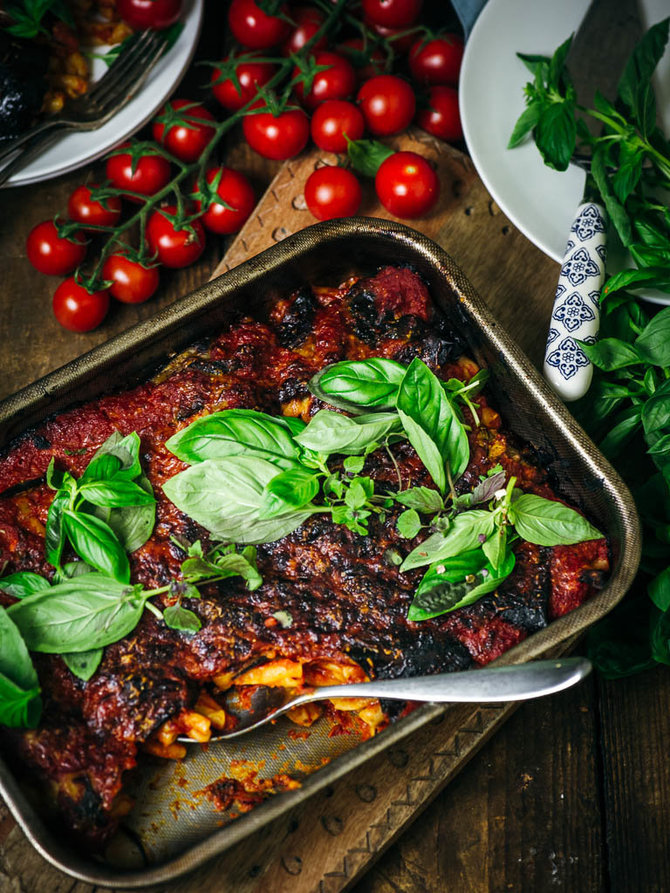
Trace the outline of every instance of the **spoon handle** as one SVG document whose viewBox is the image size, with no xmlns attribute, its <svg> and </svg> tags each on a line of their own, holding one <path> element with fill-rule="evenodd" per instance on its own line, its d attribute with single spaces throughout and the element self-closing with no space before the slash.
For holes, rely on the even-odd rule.
<svg viewBox="0 0 670 893">
<path fill-rule="evenodd" d="M 323 687 L 303 697 L 305 701 L 328 698 L 374 697 L 403 700 L 411 700 L 431 702 L 483 702 L 488 703 L 521 700 L 542 696 L 563 690 L 586 677 L 592 668 L 588 659 L 577 657 L 533 662 L 526 664 L 500 667 L 455 673 L 437 674 L 433 676 L 371 681 L 363 683 Z"/>
</svg>

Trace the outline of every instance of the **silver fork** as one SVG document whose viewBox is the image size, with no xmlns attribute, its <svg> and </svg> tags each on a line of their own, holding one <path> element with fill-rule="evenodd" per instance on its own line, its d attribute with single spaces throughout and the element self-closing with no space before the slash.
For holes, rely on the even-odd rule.
<svg viewBox="0 0 670 893">
<path fill-rule="evenodd" d="M 131 40 L 108 71 L 86 95 L 68 102 L 62 112 L 41 122 L 17 137 L 10 145 L 0 152 L 0 165 L 9 162 L 0 172 L 0 185 L 31 160 L 63 130 L 86 131 L 98 129 L 108 121 L 135 96 L 166 47 L 166 41 L 158 32 L 144 31 Z"/>
</svg>

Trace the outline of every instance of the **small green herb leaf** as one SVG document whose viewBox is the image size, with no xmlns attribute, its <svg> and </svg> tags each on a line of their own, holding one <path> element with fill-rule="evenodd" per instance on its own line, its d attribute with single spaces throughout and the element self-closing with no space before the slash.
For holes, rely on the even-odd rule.
<svg viewBox="0 0 670 893">
<path fill-rule="evenodd" d="M 6 610 L 0 607 L 0 724 L 15 728 L 22 727 L 34 728 L 38 723 L 42 708 L 38 678 L 25 643 L 18 628 L 10 618 Z"/>
<path fill-rule="evenodd" d="M 261 504 L 259 509 L 260 517 L 265 518 L 271 518 L 297 508 L 301 508 L 311 502 L 317 495 L 319 491 L 319 476 L 305 469 L 297 469 L 282 472 L 271 479 L 265 487 Z"/>
<path fill-rule="evenodd" d="M 443 511 L 445 507 L 443 498 L 438 491 L 426 487 L 420 486 L 398 492 L 395 496 L 396 501 L 409 508 L 425 514 L 434 514 L 438 512 Z"/>
<path fill-rule="evenodd" d="M 64 528 L 77 554 L 88 564 L 122 583 L 128 583 L 130 579 L 130 568 L 126 553 L 110 526 L 94 516 L 74 512 L 66 508 L 63 513 Z"/>
<path fill-rule="evenodd" d="M 104 648 L 97 648 L 86 651 L 61 654 L 61 656 L 69 670 L 78 678 L 84 681 L 89 681 L 97 670 L 102 660 L 104 653 Z"/>
<path fill-rule="evenodd" d="M 587 521 L 581 514 L 557 501 L 549 500 L 534 494 L 522 494 L 512 504 L 510 517 L 518 534 L 527 541 L 542 546 L 568 545 L 590 540 L 601 539 L 604 535 Z"/>
<path fill-rule="evenodd" d="M 167 626 L 172 629 L 190 633 L 195 633 L 199 631 L 202 625 L 200 620 L 194 612 L 179 605 L 174 605 L 166 608 L 163 612 L 163 618 Z"/>
<path fill-rule="evenodd" d="M 41 590 L 50 588 L 50 584 L 47 579 L 35 573 L 28 571 L 20 571 L 0 578 L 0 590 L 4 591 L 16 598 L 21 599 L 25 597 Z"/>
<path fill-rule="evenodd" d="M 400 422 L 396 413 L 369 413 L 350 418 L 339 413 L 328 410 L 320 410 L 312 418 L 304 431 L 295 437 L 296 441 L 304 447 L 326 455 L 334 453 L 356 454 L 382 441 L 391 434 L 401 430 Z"/>
<path fill-rule="evenodd" d="M 458 555 L 463 552 L 478 548 L 493 533 L 495 522 L 492 513 L 479 509 L 475 509 L 458 514 L 446 532 L 437 532 L 416 547 L 407 557 L 399 570 L 404 571 L 442 561 Z"/>
<path fill-rule="evenodd" d="M 407 509 L 401 513 L 398 517 L 396 526 L 399 534 L 406 539 L 412 539 L 417 536 L 422 527 L 421 520 L 417 511 L 413 509 Z"/>
<path fill-rule="evenodd" d="M 341 409 L 347 410 L 353 413 L 363 412 L 367 409 L 391 409 L 395 407 L 398 390 L 407 368 L 396 361 L 380 358 L 359 361 L 342 361 L 326 367 L 309 381 L 309 387 L 312 393 L 321 400 Z"/>
</svg>

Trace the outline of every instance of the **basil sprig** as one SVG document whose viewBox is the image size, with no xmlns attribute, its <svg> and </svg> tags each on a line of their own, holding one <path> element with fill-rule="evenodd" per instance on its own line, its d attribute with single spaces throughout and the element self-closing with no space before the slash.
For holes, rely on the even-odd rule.
<svg viewBox="0 0 670 893">
<path fill-rule="evenodd" d="M 61 566 L 63 548 L 68 541 L 78 556 L 89 565 L 123 583 L 129 583 L 130 573 L 127 553 L 140 547 L 150 537 L 155 521 L 155 500 L 150 483 L 142 471 L 139 454 L 140 440 L 136 433 L 124 436 L 116 430 L 95 453 L 78 481 L 68 472 L 58 471 L 53 458 L 47 470 L 47 483 L 56 493 L 48 511 L 45 539 L 46 559 L 59 570 Z"/>
<path fill-rule="evenodd" d="M 23 727 L 34 728 L 38 723 L 42 708 L 38 678 L 20 631 L 5 609 L 0 606 L 0 724 L 17 728 Z"/>
</svg>

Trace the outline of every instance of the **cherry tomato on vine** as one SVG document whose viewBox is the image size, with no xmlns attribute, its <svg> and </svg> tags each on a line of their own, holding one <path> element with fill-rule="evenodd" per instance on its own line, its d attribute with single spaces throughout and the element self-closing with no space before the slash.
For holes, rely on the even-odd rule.
<svg viewBox="0 0 670 893">
<path fill-rule="evenodd" d="M 275 116 L 269 111 L 246 115 L 243 120 L 243 133 L 250 147 L 264 157 L 275 160 L 285 160 L 293 157 L 303 150 L 308 141 L 310 130 L 309 120 L 303 109 L 289 109 Z"/>
<path fill-rule="evenodd" d="M 325 166 L 314 171 L 306 181 L 304 194 L 306 203 L 312 214 L 320 220 L 324 220 L 355 215 L 360 206 L 362 195 L 360 183 L 352 172 L 344 168 L 332 166 Z"/>
<path fill-rule="evenodd" d="M 216 83 L 222 72 L 221 68 L 215 68 L 212 77 L 212 93 L 219 103 L 230 111 L 237 111 L 249 102 L 256 95 L 257 87 L 265 84 L 272 78 L 276 71 L 276 66 L 270 63 L 247 60 L 239 63 L 235 68 L 235 75 L 239 83 L 239 90 L 232 78 L 227 78 Z"/>
<path fill-rule="evenodd" d="M 266 49 L 281 43 L 288 38 L 291 31 L 291 26 L 289 22 L 277 16 L 268 15 L 252 0 L 233 0 L 228 12 L 228 21 L 231 32 L 237 41 L 244 46 L 253 49 Z"/>
<path fill-rule="evenodd" d="M 458 81 L 464 50 L 463 39 L 456 34 L 445 34 L 427 42 L 420 40 L 415 41 L 409 53 L 409 65 L 411 73 L 414 79 L 425 84 L 436 85 L 448 85 L 455 86 Z"/>
<path fill-rule="evenodd" d="M 283 56 L 288 56 L 299 51 L 317 32 L 325 21 L 325 16 L 318 8 L 311 6 L 301 6 L 292 10 L 291 17 L 296 24 L 289 37 L 282 46 L 281 51 Z M 327 48 L 327 39 L 325 35 L 309 48 L 313 53 Z"/>
<path fill-rule="evenodd" d="M 162 145 L 175 157 L 188 163 L 196 161 L 215 134 L 215 130 L 211 123 L 216 123 L 214 116 L 203 106 L 186 99 L 175 99 L 165 105 L 152 125 L 152 135 L 154 140 Z"/>
<path fill-rule="evenodd" d="M 389 43 L 395 53 L 407 53 L 411 47 L 415 37 L 415 33 L 405 28 L 391 28 L 376 24 L 370 24 L 371 29 L 376 35 Z"/>
<path fill-rule="evenodd" d="M 175 269 L 188 266 L 196 261 L 204 251 L 205 245 L 205 232 L 199 220 L 190 221 L 189 228 L 177 229 L 172 220 L 165 214 L 173 216 L 178 212 L 176 206 L 167 206 L 153 212 L 149 217 L 146 229 L 146 239 L 151 251 L 164 266 Z"/>
<path fill-rule="evenodd" d="M 102 202 L 91 199 L 91 192 L 96 186 L 79 185 L 71 194 L 68 201 L 68 218 L 84 225 L 115 227 L 121 215 L 121 199 L 117 196 L 110 196 Z"/>
<path fill-rule="evenodd" d="M 357 106 L 350 102 L 339 100 L 329 100 L 317 106 L 312 117 L 310 127 L 312 139 L 317 146 L 324 151 L 337 152 L 344 152 L 347 148 L 347 137 L 353 141 L 360 139 L 364 132 L 365 124 L 363 115 Z"/>
<path fill-rule="evenodd" d="M 124 303 L 142 303 L 152 296 L 158 287 L 160 278 L 158 269 L 154 266 L 146 266 L 119 252 L 109 256 L 104 263 L 102 271 L 102 279 L 112 281 L 109 291 L 112 297 Z"/>
<path fill-rule="evenodd" d="M 53 295 L 52 306 L 54 314 L 58 322 L 65 328 L 71 331 L 81 333 L 93 330 L 104 320 L 109 308 L 109 292 L 104 289 L 94 292 L 90 292 L 73 277 L 68 277 L 58 287 Z"/>
<path fill-rule="evenodd" d="M 150 196 L 160 191 L 170 181 L 170 163 L 160 155 L 144 154 L 134 160 L 131 152 L 122 152 L 108 157 L 106 164 L 106 175 L 112 186 L 120 190 L 138 193 L 145 196 Z M 135 202 L 142 202 L 140 198 L 127 196 L 128 200 Z M 130 144 L 124 144 L 122 148 Z"/>
<path fill-rule="evenodd" d="M 404 151 L 397 152 L 390 156 L 380 165 L 375 178 L 375 188 L 378 198 L 386 209 L 397 218 L 413 218 L 421 216 L 429 211 L 438 199 L 440 184 L 436 173 L 427 161 L 417 153 Z"/>
<path fill-rule="evenodd" d="M 221 198 L 222 203 L 214 202 L 205 210 L 200 219 L 207 230 L 219 234 L 229 234 L 239 231 L 251 213 L 255 205 L 255 197 L 253 188 L 245 175 L 229 168 L 210 168 L 206 174 L 206 181 L 211 185 L 220 171 L 220 180 L 216 189 L 217 195 Z M 202 200 L 196 200 L 196 207 L 199 212 L 203 207 Z"/>
<path fill-rule="evenodd" d="M 314 76 L 311 87 L 306 93 L 304 83 L 296 83 L 295 91 L 301 101 L 308 109 L 313 110 L 320 102 L 333 99 L 345 99 L 350 96 L 356 86 L 356 76 L 354 68 L 344 56 L 328 51 L 320 51 L 314 54 L 314 61 L 317 66 L 329 66 L 324 70 L 320 71 Z M 297 66 L 293 71 L 294 78 L 301 72 Z"/>
<path fill-rule="evenodd" d="M 179 18 L 182 8 L 182 0 L 117 0 L 117 11 L 122 20 L 136 30 L 152 29 L 161 30 L 175 23 Z"/>
<path fill-rule="evenodd" d="M 423 108 L 418 111 L 416 119 L 418 125 L 429 133 L 445 141 L 456 141 L 462 139 L 463 133 L 459 110 L 458 93 L 454 87 L 438 85 L 430 88 L 429 97 L 429 108 Z"/>
<path fill-rule="evenodd" d="M 373 24 L 392 29 L 403 29 L 413 24 L 419 17 L 422 6 L 422 0 L 362 0 L 362 6 L 365 19 Z"/>
<path fill-rule="evenodd" d="M 52 220 L 47 220 L 36 225 L 29 233 L 26 245 L 28 260 L 35 269 L 43 274 L 64 276 L 72 272 L 84 259 L 86 252 L 86 246 L 83 235 L 77 231 L 69 238 L 65 238 L 59 235 L 58 229 Z"/>
<path fill-rule="evenodd" d="M 354 67 L 358 83 L 360 84 L 371 78 L 384 73 L 386 59 L 383 52 L 378 46 L 366 45 L 362 38 L 349 38 L 338 44 L 336 50 L 350 60 Z"/>
<path fill-rule="evenodd" d="M 407 82 L 394 75 L 381 75 L 367 81 L 359 90 L 357 98 L 369 130 L 374 134 L 380 136 L 390 135 L 403 131 L 411 122 L 415 112 L 416 103 L 413 90 Z"/>
</svg>

